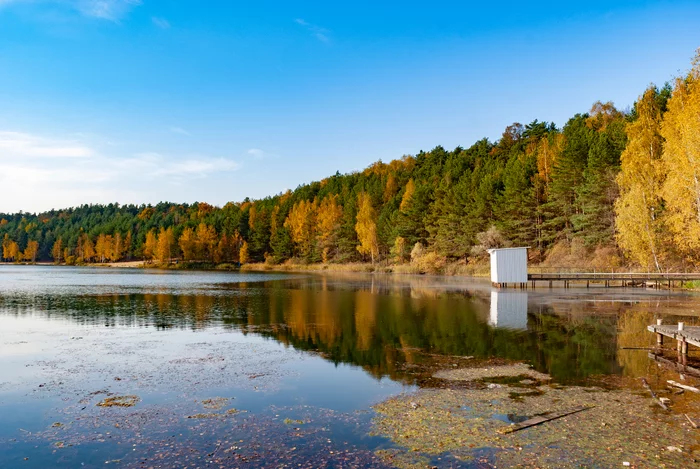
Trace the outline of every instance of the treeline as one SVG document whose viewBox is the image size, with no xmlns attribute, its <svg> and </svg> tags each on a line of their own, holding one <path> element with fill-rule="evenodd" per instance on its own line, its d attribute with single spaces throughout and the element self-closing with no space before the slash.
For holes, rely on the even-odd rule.
<svg viewBox="0 0 700 469">
<path fill-rule="evenodd" d="M 596 102 L 589 112 L 574 115 L 561 129 L 546 121 L 510 125 L 496 143 L 483 138 L 468 148 L 445 149 L 440 147 L 386 163 L 379 161 L 361 172 L 336 175 L 266 199 L 229 203 L 220 208 L 205 203 L 185 204 L 161 203 L 155 206 L 88 205 L 38 214 L 0 214 L 0 234 L 4 261 L 26 260 L 30 242 L 37 242 L 34 259 L 62 262 L 95 262 L 140 259 L 168 262 L 177 259 L 206 262 L 324 262 L 385 261 L 400 263 L 431 255 L 436 262 L 466 261 L 483 254 L 483 248 L 510 245 L 531 246 L 534 260 L 597 258 L 605 263 L 620 262 L 620 255 L 645 268 L 668 269 L 696 262 L 700 254 L 700 62 L 696 58 L 689 73 L 660 89 L 651 85 L 629 111 L 618 110 L 612 103 Z"/>
</svg>

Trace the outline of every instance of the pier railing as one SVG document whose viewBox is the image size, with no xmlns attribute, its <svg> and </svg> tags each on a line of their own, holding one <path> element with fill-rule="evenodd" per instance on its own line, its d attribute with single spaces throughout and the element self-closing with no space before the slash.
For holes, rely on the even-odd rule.
<svg viewBox="0 0 700 469">
<path fill-rule="evenodd" d="M 630 272 L 622 270 L 618 271 L 613 270 L 599 271 L 595 269 L 591 272 L 585 272 L 578 269 L 560 268 L 537 267 L 529 269 L 528 280 L 599 280 L 603 281 L 607 280 L 672 281 L 687 281 L 700 280 L 700 273 L 696 272 L 687 272 L 683 273 L 673 272 Z"/>
</svg>

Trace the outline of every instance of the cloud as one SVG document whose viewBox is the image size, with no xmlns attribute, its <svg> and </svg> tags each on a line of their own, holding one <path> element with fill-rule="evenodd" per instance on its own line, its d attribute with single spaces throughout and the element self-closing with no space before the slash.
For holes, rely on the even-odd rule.
<svg viewBox="0 0 700 469">
<path fill-rule="evenodd" d="M 107 20 L 117 22 L 122 18 L 133 8 L 142 5 L 142 0 L 74 0 L 75 8 L 83 14 L 83 15 Z"/>
<path fill-rule="evenodd" d="M 54 140 L 26 133 L 7 131 L 0 131 L 0 159 L 7 158 L 87 158 L 93 156 L 94 152 L 90 147 L 73 140 Z"/>
<path fill-rule="evenodd" d="M 249 149 L 247 153 L 257 159 L 262 159 L 266 154 L 266 152 L 260 149 L 254 148 L 250 149 Z"/>
<path fill-rule="evenodd" d="M 143 174 L 155 177 L 169 176 L 178 177 L 205 177 L 211 174 L 231 171 L 239 169 L 240 165 L 236 161 L 226 158 L 214 158 L 197 156 L 179 160 L 166 157 L 159 153 L 150 152 L 136 154 L 134 158 L 124 160 L 118 163 L 133 168 L 138 168 Z"/>
<path fill-rule="evenodd" d="M 299 18 L 294 20 L 297 24 L 303 27 L 313 35 L 317 39 L 322 42 L 326 43 L 330 42 L 329 36 L 330 32 L 328 29 L 309 23 L 302 19 Z"/>
<path fill-rule="evenodd" d="M 152 17 L 151 19 L 154 25 L 163 30 L 170 29 L 171 25 L 167 19 L 160 17 Z"/>
<path fill-rule="evenodd" d="M 170 127 L 170 132 L 177 134 L 188 136 L 191 136 L 191 133 L 184 129 L 180 127 Z"/>
<path fill-rule="evenodd" d="M 142 5 L 142 0 L 0 0 L 0 7 L 8 5 L 23 3 L 52 3 L 60 5 L 79 12 L 84 16 L 106 20 L 118 23 L 123 18 L 134 8 Z"/>
<path fill-rule="evenodd" d="M 0 131 L 0 186 L 5 196 L 0 196 L 0 212 L 16 212 L 20 210 L 37 212 L 55 208 L 62 208 L 89 203 L 107 203 L 117 201 L 121 203 L 137 203 L 164 200 L 200 199 L 204 193 L 212 190 L 212 184 L 205 178 L 214 178 L 239 169 L 241 164 L 230 158 L 201 155 L 183 155 L 154 152 L 143 152 L 123 156 L 115 153 L 118 147 L 105 144 L 93 145 L 87 142 L 87 137 L 81 137 L 71 134 L 71 138 L 57 139 L 24 132 Z M 105 138 L 93 137 L 93 141 L 105 142 Z"/>
</svg>

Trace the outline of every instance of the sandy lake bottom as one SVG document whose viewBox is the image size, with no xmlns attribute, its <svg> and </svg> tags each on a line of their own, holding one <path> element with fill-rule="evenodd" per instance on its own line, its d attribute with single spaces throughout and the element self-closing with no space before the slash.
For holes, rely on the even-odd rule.
<svg viewBox="0 0 700 469">
<path fill-rule="evenodd" d="M 130 468 L 215 467 L 691 467 L 700 465 L 699 431 L 691 423 L 700 423 L 700 395 L 668 384 L 669 379 L 696 388 L 700 380 L 653 357 L 654 336 L 645 329 L 659 317 L 669 324 L 700 325 L 700 295 L 634 289 L 495 291 L 482 281 L 408 276 L 253 274 L 11 266 L 0 266 L 0 468 L 126 467 Z M 536 417 L 563 414 L 578 408 L 584 410 L 509 434 L 503 431 Z M 642 377 L 670 410 L 664 410 L 642 385 Z M 667 342 L 663 357 L 675 361 L 675 343 Z M 691 346 L 690 364 L 700 357 Z"/>
</svg>

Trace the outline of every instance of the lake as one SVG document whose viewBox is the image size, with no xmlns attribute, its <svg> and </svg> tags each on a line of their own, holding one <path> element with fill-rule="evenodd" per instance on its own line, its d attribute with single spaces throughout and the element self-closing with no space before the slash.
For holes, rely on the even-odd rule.
<svg viewBox="0 0 700 469">
<path fill-rule="evenodd" d="M 0 269 L 0 467 L 58 468 L 91 467 L 389 467 L 399 465 L 383 455 L 402 447 L 398 440 L 376 429 L 374 406 L 394 397 L 445 387 L 446 381 L 436 377 L 437 371 L 469 367 L 470 362 L 499 363 L 525 362 L 560 386 L 625 386 L 641 377 L 661 379 L 657 364 L 641 349 L 653 345 L 653 336 L 645 330 L 657 317 L 699 325 L 700 299 L 696 294 L 634 289 L 553 289 L 494 291 L 486 280 L 434 277 L 346 274 L 232 273 L 2 265 Z M 495 461 L 489 453 L 477 460 L 444 452 L 430 455 L 429 464 L 446 467 L 489 467 Z"/>
</svg>

